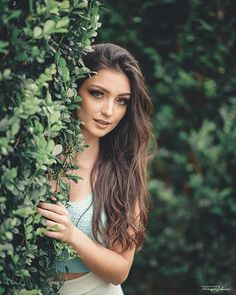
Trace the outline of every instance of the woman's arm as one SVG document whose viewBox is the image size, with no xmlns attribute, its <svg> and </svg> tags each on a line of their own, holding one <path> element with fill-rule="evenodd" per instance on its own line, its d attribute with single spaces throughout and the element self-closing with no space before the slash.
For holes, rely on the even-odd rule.
<svg viewBox="0 0 236 295">
<path fill-rule="evenodd" d="M 134 253 L 134 249 L 126 251 L 125 253 L 119 254 L 113 249 L 106 248 L 96 242 L 92 240 L 80 230 L 76 227 L 68 242 L 81 257 L 82 260 L 90 270 L 105 280 L 110 282 L 115 285 L 123 283 L 127 278 L 133 261 Z"/>
<path fill-rule="evenodd" d="M 91 239 L 79 229 L 72 224 L 68 211 L 60 201 L 56 204 L 44 203 L 40 203 L 40 207 L 38 208 L 38 212 L 48 219 L 47 222 L 47 226 L 57 226 L 57 231 L 45 231 L 45 235 L 49 237 L 61 240 L 72 246 L 73 248 L 87 267 L 93 272 L 105 280 L 115 285 L 120 284 L 125 281 L 129 273 L 133 260 L 135 248 L 126 251 L 120 254 L 119 253 L 121 249 L 121 245 L 111 248 L 111 241 L 109 241 L 108 249 Z"/>
</svg>

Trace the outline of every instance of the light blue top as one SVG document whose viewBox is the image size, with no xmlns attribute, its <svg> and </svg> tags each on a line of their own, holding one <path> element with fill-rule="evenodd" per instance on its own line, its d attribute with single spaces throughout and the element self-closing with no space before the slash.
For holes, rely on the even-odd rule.
<svg viewBox="0 0 236 295">
<path fill-rule="evenodd" d="M 92 191 L 90 194 L 80 201 L 73 202 L 69 201 L 66 203 L 68 204 L 67 209 L 70 214 L 72 223 L 75 225 L 89 237 L 93 240 L 95 240 L 92 231 L 92 224 L 93 206 L 92 202 L 93 200 L 92 195 Z M 71 273 L 88 272 L 90 271 L 81 260 L 79 257 L 67 259 L 70 258 L 66 250 L 63 250 L 62 255 L 56 258 L 53 265 L 53 269 L 57 272 L 61 272 L 65 273 L 67 272 L 66 267 L 68 268 L 68 272 Z M 107 241 L 103 240 L 105 239 L 99 235 L 98 236 L 99 241 L 107 248 Z M 102 222 L 105 227 L 106 224 L 106 216 L 104 210 L 102 213 Z M 65 201 L 64 204 L 65 206 Z"/>
</svg>

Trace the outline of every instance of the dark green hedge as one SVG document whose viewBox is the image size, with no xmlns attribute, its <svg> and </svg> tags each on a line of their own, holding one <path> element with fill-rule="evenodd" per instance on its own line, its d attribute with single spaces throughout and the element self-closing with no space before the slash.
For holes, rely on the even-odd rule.
<svg viewBox="0 0 236 295">
<path fill-rule="evenodd" d="M 90 71 L 82 65 L 81 54 L 91 51 L 91 43 L 96 35 L 96 30 L 100 26 L 98 13 L 99 1 L 39 1 L 13 1 L 1 0 L 0 6 L 0 159 L 0 294 L 38 295 L 57 294 L 56 289 L 53 293 L 46 280 L 55 252 L 59 253 L 65 245 L 57 241 L 43 237 L 43 220 L 36 212 L 36 207 L 40 201 L 51 201 L 50 197 L 52 193 L 48 182 L 49 176 L 58 180 L 58 191 L 57 198 L 61 200 L 68 196 L 69 187 L 60 178 L 65 175 L 76 182 L 77 178 L 74 174 L 66 175 L 66 171 L 77 167 L 73 159 L 74 152 L 83 149 L 85 145 L 80 130 L 80 122 L 71 119 L 71 111 L 78 106 L 80 98 L 77 94 L 77 80 L 85 76 Z M 59 155 L 64 151 L 64 161 Z"/>
<path fill-rule="evenodd" d="M 133 269 L 125 287 L 127 294 L 177 294 L 203 294 L 202 285 L 217 285 L 232 289 L 235 283 L 236 263 L 235 233 L 236 229 L 236 204 L 235 200 L 236 184 L 236 50 L 236 17 L 234 13 L 234 1 L 230 0 L 221 1 L 187 0 L 182 1 L 172 0 L 155 0 L 151 1 L 128 0 L 116 2 L 107 1 L 106 6 L 109 10 L 102 16 L 103 28 L 99 37 L 101 41 L 115 42 L 131 50 L 141 63 L 154 104 L 153 125 L 159 147 L 155 162 L 152 166 L 149 185 L 154 204 L 149 223 L 149 237 L 143 250 L 136 257 Z"/>
</svg>

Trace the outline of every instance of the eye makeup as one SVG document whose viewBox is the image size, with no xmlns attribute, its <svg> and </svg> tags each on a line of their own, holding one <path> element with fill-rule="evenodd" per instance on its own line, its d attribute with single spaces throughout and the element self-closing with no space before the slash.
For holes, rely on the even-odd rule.
<svg viewBox="0 0 236 295">
<path fill-rule="evenodd" d="M 93 88 L 89 88 L 88 90 L 89 94 L 96 98 L 100 99 L 107 93 L 109 92 L 107 91 L 102 91 L 101 89 Z M 117 103 L 120 105 L 128 105 L 130 99 L 125 97 L 122 97 L 122 95 L 117 98 Z"/>
<path fill-rule="evenodd" d="M 101 98 L 104 94 L 101 90 L 95 89 L 89 89 L 88 91 L 90 94 L 91 95 L 97 98 Z"/>
<path fill-rule="evenodd" d="M 122 97 L 118 99 L 120 105 L 128 105 L 130 99 L 126 98 L 122 98 Z"/>
</svg>

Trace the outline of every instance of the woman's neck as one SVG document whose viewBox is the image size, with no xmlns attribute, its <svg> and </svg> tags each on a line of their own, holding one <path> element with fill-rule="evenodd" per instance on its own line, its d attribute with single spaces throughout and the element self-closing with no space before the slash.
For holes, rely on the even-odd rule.
<svg viewBox="0 0 236 295">
<path fill-rule="evenodd" d="M 83 134 L 85 143 L 88 145 L 83 151 L 76 154 L 76 158 L 79 166 L 83 169 L 84 168 L 92 168 L 98 156 L 99 152 L 99 138 L 97 137 L 90 136 L 84 132 L 81 133 Z"/>
</svg>

